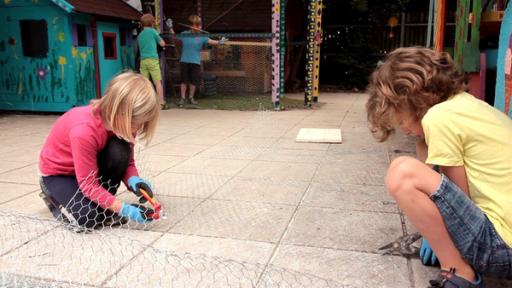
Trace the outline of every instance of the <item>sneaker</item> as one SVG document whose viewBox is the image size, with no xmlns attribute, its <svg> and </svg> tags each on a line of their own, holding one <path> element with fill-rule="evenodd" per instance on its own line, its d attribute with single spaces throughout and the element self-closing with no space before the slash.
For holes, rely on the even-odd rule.
<svg viewBox="0 0 512 288">
<path fill-rule="evenodd" d="M 455 268 L 452 268 L 448 271 L 442 269 L 437 279 L 433 280 L 429 280 L 430 284 L 429 288 L 485 288 L 485 285 L 481 276 L 477 274 L 477 280 L 473 282 L 467 280 L 463 278 L 456 275 L 455 272 Z"/>
<path fill-rule="evenodd" d="M 180 99 L 177 103 L 177 104 L 179 107 L 183 107 L 185 104 L 185 99 L 184 98 L 180 98 Z"/>
<path fill-rule="evenodd" d="M 190 98 L 190 104 L 195 105 L 196 105 L 199 103 L 196 101 L 192 98 Z"/>
</svg>

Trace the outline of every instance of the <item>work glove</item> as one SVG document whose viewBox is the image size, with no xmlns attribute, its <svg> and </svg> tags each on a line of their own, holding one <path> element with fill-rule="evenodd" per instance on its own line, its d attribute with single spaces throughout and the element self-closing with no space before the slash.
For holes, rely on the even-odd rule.
<svg viewBox="0 0 512 288">
<path fill-rule="evenodd" d="M 140 189 L 142 189 L 146 191 L 148 195 L 152 198 L 153 196 L 151 185 L 149 182 L 137 176 L 131 176 L 128 180 L 128 187 L 138 198 L 139 196 L 139 203 L 144 203 L 148 200 L 141 194 Z"/>
<path fill-rule="evenodd" d="M 134 204 L 129 204 L 123 203 L 122 206 L 120 213 L 121 216 L 127 218 L 132 221 L 134 221 L 140 224 L 144 224 L 152 221 L 154 220 L 150 217 L 154 212 L 153 210 L 142 205 Z"/>
<path fill-rule="evenodd" d="M 219 40 L 219 44 L 221 45 L 224 45 L 229 39 L 225 37 L 223 37 Z"/>
<path fill-rule="evenodd" d="M 419 253 L 419 256 L 423 264 L 423 265 L 430 266 L 434 266 L 438 265 L 438 261 L 437 257 L 432 249 L 430 245 L 424 237 L 422 241 Z"/>
</svg>

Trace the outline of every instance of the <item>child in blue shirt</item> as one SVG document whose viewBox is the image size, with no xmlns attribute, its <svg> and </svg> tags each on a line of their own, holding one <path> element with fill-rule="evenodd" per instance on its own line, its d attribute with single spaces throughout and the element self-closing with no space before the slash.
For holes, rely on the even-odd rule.
<svg viewBox="0 0 512 288">
<path fill-rule="evenodd" d="M 196 88 L 200 83 L 201 79 L 201 65 L 200 53 L 202 49 L 206 44 L 213 45 L 220 45 L 224 44 L 225 38 L 218 41 L 204 36 L 199 36 L 193 37 L 186 34 L 194 34 L 202 32 L 201 18 L 196 15 L 191 15 L 188 19 L 192 28 L 193 29 L 180 33 L 184 36 L 178 36 L 178 38 L 182 43 L 182 50 L 180 62 L 181 82 L 181 97 L 178 103 L 179 107 L 185 105 L 187 85 L 189 89 L 189 95 L 191 104 L 199 104 L 194 99 Z"/>
</svg>

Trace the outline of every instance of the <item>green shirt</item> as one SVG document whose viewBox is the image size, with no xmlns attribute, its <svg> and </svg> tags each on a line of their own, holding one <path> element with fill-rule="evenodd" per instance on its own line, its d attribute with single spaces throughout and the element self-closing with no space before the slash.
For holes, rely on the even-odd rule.
<svg viewBox="0 0 512 288">
<path fill-rule="evenodd" d="M 138 36 L 137 38 L 140 55 L 141 60 L 149 58 L 154 58 L 158 59 L 157 46 L 162 39 L 159 34 L 154 28 L 146 27 Z"/>
</svg>

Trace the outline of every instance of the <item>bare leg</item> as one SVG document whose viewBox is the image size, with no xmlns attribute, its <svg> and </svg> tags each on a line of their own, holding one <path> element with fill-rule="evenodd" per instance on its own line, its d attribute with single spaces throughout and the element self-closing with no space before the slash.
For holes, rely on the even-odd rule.
<svg viewBox="0 0 512 288">
<path fill-rule="evenodd" d="M 195 99 L 194 98 L 196 87 L 195 85 L 190 84 L 189 88 L 190 87 L 189 95 L 191 100 Z"/>
<path fill-rule="evenodd" d="M 165 102 L 164 98 L 163 91 L 162 81 L 160 80 L 158 81 L 154 81 L 154 82 L 156 89 L 157 94 L 160 102 L 160 104 L 164 104 Z"/>
<path fill-rule="evenodd" d="M 399 157 L 392 162 L 389 168 L 386 178 L 386 185 L 389 192 L 395 199 L 400 207 L 405 213 L 419 231 L 427 240 L 432 247 L 438 258 L 441 264 L 441 269 L 455 268 L 457 275 L 471 281 L 475 281 L 475 274 L 473 270 L 465 261 L 460 253 L 455 246 L 447 230 L 444 222 L 439 210 L 433 201 L 429 197 L 438 187 L 441 181 L 441 176 L 425 164 L 411 157 Z"/>
<path fill-rule="evenodd" d="M 186 97 L 186 91 L 187 87 L 185 83 L 181 83 L 180 87 L 181 93 L 181 99 L 185 99 Z"/>
</svg>

